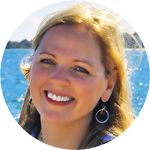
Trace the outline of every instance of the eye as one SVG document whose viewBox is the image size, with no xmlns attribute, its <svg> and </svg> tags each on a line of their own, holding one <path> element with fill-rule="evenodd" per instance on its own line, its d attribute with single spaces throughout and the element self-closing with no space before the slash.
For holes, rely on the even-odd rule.
<svg viewBox="0 0 150 150">
<path fill-rule="evenodd" d="M 48 58 L 43 58 L 45 59 L 41 59 L 40 62 L 44 64 L 52 65 L 56 65 L 55 61 Z"/>
<path fill-rule="evenodd" d="M 76 66 L 72 69 L 80 73 L 90 74 L 88 70 L 84 68 L 79 66 Z"/>
</svg>

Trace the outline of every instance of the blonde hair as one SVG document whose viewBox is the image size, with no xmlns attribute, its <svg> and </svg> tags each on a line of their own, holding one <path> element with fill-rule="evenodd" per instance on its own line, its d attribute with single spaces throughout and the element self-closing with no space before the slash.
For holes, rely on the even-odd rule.
<svg viewBox="0 0 150 150">
<path fill-rule="evenodd" d="M 54 26 L 63 24 L 70 25 L 68 24 L 79 25 L 84 25 L 89 28 L 89 33 L 90 31 L 96 36 L 99 41 L 99 43 L 102 48 L 102 62 L 105 67 L 106 76 L 108 77 L 112 73 L 113 69 L 117 69 L 117 81 L 112 93 L 111 97 L 107 103 L 107 109 L 110 114 L 110 118 L 108 122 L 104 125 L 96 125 L 95 128 L 101 128 L 105 131 L 111 132 L 115 135 L 118 135 L 124 131 L 130 125 L 132 120 L 131 97 L 129 93 L 129 87 L 127 79 L 125 60 L 124 51 L 125 50 L 124 46 L 124 42 L 114 17 L 109 12 L 88 6 L 84 4 L 78 4 L 70 8 L 56 13 L 48 16 L 41 24 L 33 40 L 33 44 L 36 52 L 36 50 L 40 43 L 44 35 L 48 30 Z M 22 112 L 21 118 L 19 123 L 25 128 L 28 118 L 24 110 Z M 30 68 L 22 68 L 23 73 L 27 76 L 25 77 L 28 78 Z M 94 111 L 99 109 L 100 104 L 98 104 Z M 90 134 L 92 135 L 94 131 L 94 128 Z M 23 108 L 25 110 L 27 103 Z M 27 117 L 22 117 L 25 116 Z"/>
</svg>

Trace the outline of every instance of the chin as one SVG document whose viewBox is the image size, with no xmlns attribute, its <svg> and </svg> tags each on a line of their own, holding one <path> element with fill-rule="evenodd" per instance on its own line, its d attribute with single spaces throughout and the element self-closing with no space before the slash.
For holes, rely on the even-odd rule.
<svg viewBox="0 0 150 150">
<path fill-rule="evenodd" d="M 59 114 L 61 113 L 47 112 L 42 112 L 40 113 L 41 121 L 53 123 L 62 123 L 60 124 L 67 122 L 69 122 L 68 117 L 65 117 L 61 115 Z M 66 118 L 68 119 L 66 120 L 65 118 Z"/>
</svg>

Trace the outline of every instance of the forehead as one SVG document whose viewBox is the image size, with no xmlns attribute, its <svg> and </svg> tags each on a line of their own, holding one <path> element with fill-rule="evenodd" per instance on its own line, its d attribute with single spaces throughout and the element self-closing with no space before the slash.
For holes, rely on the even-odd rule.
<svg viewBox="0 0 150 150">
<path fill-rule="evenodd" d="M 73 25 L 67 24 L 60 24 L 62 25 L 58 25 L 54 26 L 51 28 L 46 32 L 41 40 L 40 46 L 43 42 L 45 44 L 43 45 L 48 45 L 54 43 L 58 41 L 61 41 L 68 44 L 74 44 L 75 47 L 75 44 L 82 47 L 87 46 L 92 49 L 98 48 L 100 51 L 101 44 L 100 46 L 100 41 L 99 41 L 97 36 L 86 26 L 81 24 L 82 25 L 77 24 Z"/>
<path fill-rule="evenodd" d="M 82 55 L 85 56 L 93 58 L 100 60 L 101 55 L 101 51 L 100 44 L 97 39 L 96 35 L 89 30 L 89 28 L 83 25 L 68 25 L 65 24 L 61 25 L 57 25 L 49 29 L 45 34 L 42 39 L 38 48 L 38 51 L 53 51 L 66 54 L 68 55 L 71 54 L 71 55 L 74 54 L 77 56 L 81 57 Z"/>
<path fill-rule="evenodd" d="M 73 38 L 72 35 L 74 35 L 74 37 L 77 41 L 77 39 L 80 40 L 90 39 L 94 41 L 98 41 L 97 40 L 96 34 L 95 36 L 94 33 L 92 33 L 91 29 L 88 27 L 82 24 L 62 24 L 54 26 L 47 31 L 45 35 L 49 33 L 49 34 L 53 35 L 57 34 L 55 35 L 60 35 L 60 34 L 66 37 L 70 37 Z"/>
</svg>

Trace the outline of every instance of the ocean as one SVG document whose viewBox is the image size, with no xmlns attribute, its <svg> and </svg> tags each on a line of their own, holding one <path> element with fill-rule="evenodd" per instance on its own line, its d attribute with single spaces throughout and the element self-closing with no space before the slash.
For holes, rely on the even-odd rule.
<svg viewBox="0 0 150 150">
<path fill-rule="evenodd" d="M 5 101 L 11 113 L 16 120 L 17 122 L 19 117 L 21 109 L 27 86 L 27 83 L 25 79 L 20 70 L 19 64 L 20 64 L 22 58 L 24 57 L 32 54 L 32 49 L 5 49 L 1 65 L 1 86 Z M 128 77 L 129 80 L 131 85 L 132 95 L 132 104 L 134 111 L 135 118 L 139 114 L 143 106 L 148 92 L 149 84 L 149 64 L 147 55 L 145 50 L 128 50 L 130 49 L 126 50 L 126 54 L 128 69 L 130 73 Z"/>
</svg>

